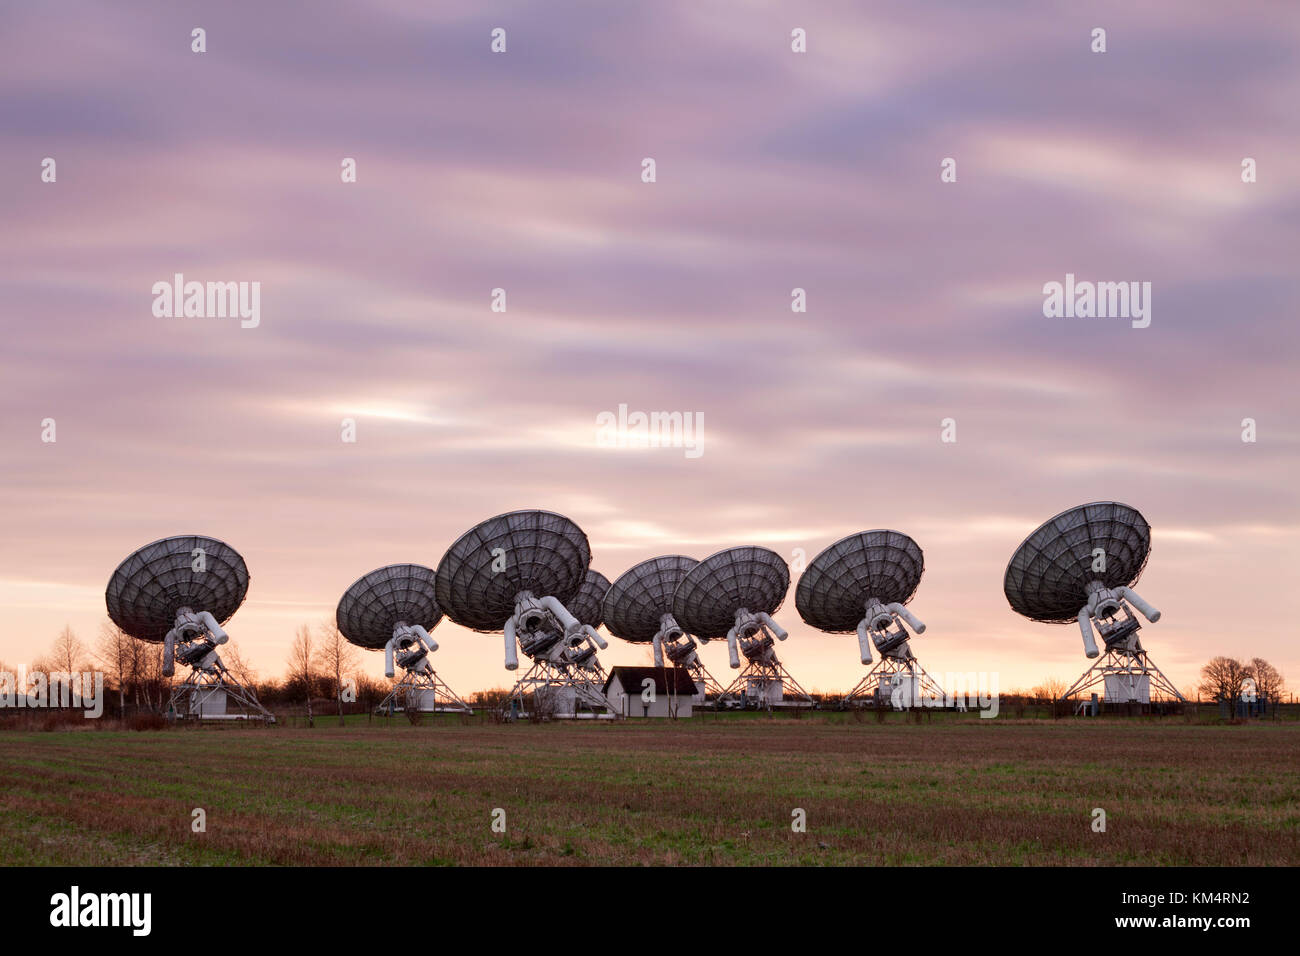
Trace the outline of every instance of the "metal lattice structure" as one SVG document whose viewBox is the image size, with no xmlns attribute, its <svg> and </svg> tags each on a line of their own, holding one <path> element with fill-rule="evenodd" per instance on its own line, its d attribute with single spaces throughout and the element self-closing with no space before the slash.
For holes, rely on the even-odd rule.
<svg viewBox="0 0 1300 956">
<path fill-rule="evenodd" d="M 434 571 L 424 566 L 413 564 L 394 564 L 371 571 L 352 584 L 341 598 L 336 611 L 336 623 L 343 636 L 354 645 L 371 650 L 385 650 L 385 676 L 395 678 L 395 667 L 400 667 L 404 674 L 376 710 L 390 714 L 396 709 L 436 712 L 472 713 L 471 708 L 453 692 L 434 670 L 428 655 L 437 650 L 437 643 L 428 635 L 444 617 L 434 597 Z"/>
<path fill-rule="evenodd" d="M 544 708 L 550 716 L 567 716 L 571 704 L 575 715 L 581 706 L 596 714 L 608 706 L 602 690 L 607 675 L 591 644 L 570 648 L 558 662 L 545 652 L 547 645 L 553 649 L 563 647 L 563 634 L 552 632 L 539 637 L 537 643 L 525 646 L 521 637 L 521 646 L 533 661 L 531 667 L 513 688 L 507 704 L 515 713 L 528 714 L 531 703 L 535 708 L 539 701 L 546 701 Z M 578 593 L 566 603 L 566 608 L 580 624 L 594 629 L 602 625 L 603 597 L 609 586 L 608 578 L 593 569 L 588 569 Z"/>
<path fill-rule="evenodd" d="M 775 654 L 775 640 L 785 640 L 788 635 L 770 616 L 782 605 L 789 586 L 789 569 L 781 556 L 767 548 L 749 546 L 726 549 L 707 558 L 687 572 L 673 594 L 672 615 L 684 630 L 702 639 L 727 638 L 731 667 L 739 670 L 741 653 L 747 664 L 724 693 L 769 709 L 772 705 L 811 706 L 813 701 L 786 669 Z"/>
<path fill-rule="evenodd" d="M 922 667 L 911 650 L 907 624 L 919 635 L 926 627 L 904 607 L 914 596 L 924 571 L 923 551 L 911 537 L 896 530 L 878 529 L 848 535 L 821 551 L 804 572 L 796 590 L 796 606 L 805 623 L 828 633 L 858 633 L 861 660 L 864 665 L 872 664 L 872 645 L 880 654 L 880 660 L 843 699 L 844 706 L 869 702 L 896 705 L 904 699 L 909 707 L 927 697 L 936 702 L 945 698 L 941 687 Z"/>
<path fill-rule="evenodd" d="M 1150 557 L 1151 527 L 1139 511 L 1118 501 L 1088 503 L 1058 514 L 1035 530 L 1014 552 L 1004 575 L 1004 592 L 1013 610 L 1033 620 L 1049 623 L 1078 623 L 1087 657 L 1100 658 L 1061 696 L 1063 701 L 1101 684 L 1107 703 L 1146 703 L 1163 698 L 1184 702 L 1184 698 L 1151 660 L 1138 638 L 1140 623 L 1132 607 L 1154 624 L 1162 615 L 1132 589 Z M 1093 632 L 1104 641 L 1104 654 L 1098 649 Z"/>
<path fill-rule="evenodd" d="M 663 667 L 665 652 L 675 666 L 686 667 L 698 689 L 702 686 L 704 701 L 720 707 L 735 701 L 708 671 L 698 654 L 696 640 L 683 630 L 672 615 L 672 598 L 683 579 L 700 562 L 696 559 L 681 555 L 665 555 L 641 562 L 624 573 L 609 588 L 604 599 L 604 617 L 607 628 L 617 637 L 634 644 L 653 644 L 655 667 Z"/>
<path fill-rule="evenodd" d="M 595 652 L 608 646 L 593 624 L 580 620 L 568 606 L 574 602 L 581 613 L 599 615 L 607 580 L 589 569 L 591 554 L 586 536 L 572 520 L 548 511 L 532 510 L 506 513 L 482 522 L 457 539 L 442 558 L 435 575 L 435 598 L 447 615 L 458 624 L 480 632 L 504 632 L 506 669 L 517 670 L 519 650 L 532 661 L 531 667 L 515 685 L 509 699 L 512 713 L 543 713 L 547 716 L 576 717 L 584 707 L 593 714 L 609 711 L 603 693 L 604 673 Z"/>
<path fill-rule="evenodd" d="M 163 644 L 163 676 L 172 677 L 177 660 L 190 671 L 173 689 L 167 706 L 169 716 L 202 719 L 255 719 L 273 722 L 274 718 L 260 703 L 253 688 L 242 685 L 225 666 L 215 648 L 229 639 L 222 627 L 244 602 L 251 578 L 243 558 L 225 542 L 207 536 L 185 535 L 156 540 L 130 554 L 111 575 L 104 596 L 109 617 L 125 633 L 140 640 Z"/>
</svg>

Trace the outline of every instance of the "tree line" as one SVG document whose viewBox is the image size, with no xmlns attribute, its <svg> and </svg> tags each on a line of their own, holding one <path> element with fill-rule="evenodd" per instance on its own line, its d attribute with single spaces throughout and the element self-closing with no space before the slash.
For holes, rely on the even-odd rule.
<svg viewBox="0 0 1300 956">
<path fill-rule="evenodd" d="M 322 623 L 313 628 L 305 624 L 297 629 L 290 651 L 284 678 L 262 678 L 243 658 L 233 640 L 218 647 L 218 653 L 234 680 L 253 690 L 266 707 L 305 706 L 309 717 L 313 717 L 313 703 L 324 703 L 341 718 L 345 712 L 361 712 L 378 705 L 390 690 L 389 682 L 377 680 L 361 670 L 357 649 L 345 640 L 333 622 Z M 184 667 L 178 664 L 176 678 L 163 676 L 163 645 L 134 638 L 110 622 L 103 622 L 97 639 L 87 644 L 69 627 L 64 628 L 48 651 L 27 664 L 27 673 L 103 673 L 106 713 L 116 716 L 165 713 L 175 679 L 184 677 Z M 17 669 L 0 660 L 0 673 L 17 674 Z"/>
<path fill-rule="evenodd" d="M 1253 658 L 1248 662 L 1225 656 L 1217 656 L 1202 667 L 1199 688 L 1200 693 L 1216 702 L 1229 702 L 1235 706 L 1238 702 L 1259 700 L 1271 703 L 1280 701 L 1285 685 L 1282 673 L 1269 662 L 1261 658 Z"/>
<path fill-rule="evenodd" d="M 361 671 L 358 650 L 343 637 L 333 620 L 315 626 L 303 624 L 295 631 L 283 679 L 260 678 L 231 641 L 219 647 L 219 654 L 232 677 L 254 691 L 265 706 L 305 706 L 309 722 L 314 723 L 317 702 L 335 711 L 341 722 L 345 712 L 364 712 L 378 705 L 388 694 L 392 686 Z M 163 645 L 133 638 L 107 620 L 101 626 L 98 639 L 88 646 L 68 626 L 57 636 L 50 650 L 30 663 L 27 672 L 66 673 L 103 672 L 107 710 L 116 714 L 143 713 L 159 714 L 165 711 L 174 679 L 162 676 Z M 1202 666 L 1200 683 L 1184 696 L 1200 695 L 1212 701 L 1236 704 L 1244 700 L 1281 701 L 1286 681 L 1276 666 L 1258 656 L 1247 661 L 1219 655 Z M 1043 700 L 1056 700 L 1069 686 L 1058 678 L 1049 678 L 1028 693 L 1014 692 L 1009 696 L 1029 696 Z M 15 673 L 15 669 L 0 661 L 0 673 Z"/>
</svg>

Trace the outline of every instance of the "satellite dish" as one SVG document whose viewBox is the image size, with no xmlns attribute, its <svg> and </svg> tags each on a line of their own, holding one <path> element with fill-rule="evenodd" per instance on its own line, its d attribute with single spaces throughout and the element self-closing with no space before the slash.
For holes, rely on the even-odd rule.
<svg viewBox="0 0 1300 956">
<path fill-rule="evenodd" d="M 845 698 L 845 704 L 870 698 L 897 706 L 910 706 L 926 695 L 939 698 L 944 695 L 938 684 L 920 667 L 911 649 L 909 627 L 920 635 L 926 628 L 904 605 L 914 596 L 924 570 L 923 552 L 913 539 L 899 531 L 880 529 L 851 534 L 826 548 L 806 568 L 796 590 L 796 606 L 805 622 L 827 633 L 857 633 L 862 664 L 871 664 L 873 643 L 882 659 Z"/>
<path fill-rule="evenodd" d="M 191 535 L 164 538 L 146 545 L 129 555 L 112 574 L 106 590 L 106 603 L 109 616 L 120 629 L 132 637 L 153 643 L 164 643 L 169 632 L 176 627 L 178 613 L 184 608 L 207 612 L 218 626 L 229 620 L 245 599 L 249 584 L 249 573 L 243 558 L 229 545 L 210 537 Z"/>
<path fill-rule="evenodd" d="M 1078 622 L 1087 658 L 1101 658 L 1060 699 L 1066 699 L 1102 682 L 1107 702 L 1150 703 L 1153 690 L 1181 701 L 1185 699 L 1149 659 L 1136 634 L 1141 626 L 1130 605 L 1154 624 L 1162 615 L 1133 590 L 1150 554 L 1151 528 L 1141 513 L 1130 506 L 1110 500 L 1079 505 L 1054 517 L 1035 530 L 1015 551 L 1004 574 L 1004 592 L 1013 610 L 1033 620 L 1049 623 Z M 1106 651 L 1103 657 L 1093 635 L 1102 637 Z"/>
<path fill-rule="evenodd" d="M 473 712 L 438 676 L 428 656 L 439 648 L 429 633 L 443 617 L 434 596 L 434 572 L 426 567 L 414 564 L 395 564 L 376 569 L 354 582 L 343 595 L 336 610 L 336 620 L 339 630 L 348 641 L 362 648 L 385 651 L 385 676 L 393 678 L 398 666 L 405 674 L 376 710 L 389 713 L 396 707 L 427 712 Z"/>
<path fill-rule="evenodd" d="M 726 637 L 732 669 L 740 668 L 738 649 L 745 657 L 748 665 L 731 688 L 741 688 L 746 699 L 766 706 L 784 701 L 788 687 L 811 705 L 811 698 L 794 682 L 776 657 L 773 638 L 784 641 L 789 634 L 770 617 L 781 605 L 789 586 L 789 570 L 784 560 L 775 552 L 763 547 L 734 547 L 712 555 L 688 571 L 673 594 L 672 614 L 682 628 L 703 640 Z"/>
<path fill-rule="evenodd" d="M 566 603 L 567 610 L 582 624 L 597 628 L 603 623 L 603 603 L 605 595 L 610 586 L 609 580 L 602 574 L 592 569 L 588 569 L 577 594 Z"/>
<path fill-rule="evenodd" d="M 159 539 L 131 553 L 112 574 L 104 595 L 109 616 L 124 633 L 141 640 L 163 644 L 163 676 L 173 676 L 177 660 L 191 669 L 189 675 L 175 687 L 167 708 L 170 715 L 209 719 L 249 717 L 274 721 L 251 689 L 243 686 L 229 673 L 215 648 L 229 640 L 222 627 L 243 603 L 249 584 L 249 573 L 243 558 L 226 543 L 206 536 L 188 535 Z M 227 713 L 231 701 L 241 713 Z"/>
<path fill-rule="evenodd" d="M 576 716 L 579 703 L 594 709 L 609 709 L 603 694 L 604 673 L 595 652 L 608 646 L 594 626 L 579 619 L 567 608 L 589 580 L 590 549 L 585 533 L 567 517 L 539 509 L 506 513 L 484 521 L 457 539 L 442 558 L 435 574 L 435 598 L 452 621 L 476 631 L 503 631 L 505 642 L 505 667 L 511 671 L 518 668 L 517 648 L 534 663 L 512 692 L 511 702 L 522 710 L 527 694 L 539 710 L 543 697 L 556 716 Z M 583 605 L 600 607 L 598 601 L 583 598 Z M 603 577 L 590 579 L 589 587 L 599 587 Z"/>
<path fill-rule="evenodd" d="M 864 603 L 870 598 L 883 605 L 907 603 L 915 593 L 924 570 L 923 554 L 916 542 L 907 535 L 892 530 L 873 530 L 850 535 L 829 546 L 815 557 L 801 577 L 796 592 L 796 606 L 805 621 L 818 629 L 832 633 L 847 633 L 855 631 L 863 617 Z"/>
<path fill-rule="evenodd" d="M 666 555 L 643 561 L 621 575 L 608 590 L 604 600 L 604 618 L 610 632 L 631 643 L 653 644 L 654 666 L 663 667 L 665 651 L 672 665 L 688 669 L 697 688 L 703 685 L 705 696 L 712 694 L 718 706 L 726 700 L 726 690 L 712 678 L 699 656 L 695 639 L 684 631 L 672 614 L 673 596 L 681 582 L 700 561 L 683 555 Z"/>
<path fill-rule="evenodd" d="M 500 630 L 516 614 L 519 594 L 548 596 L 563 604 L 575 596 L 585 579 L 591 556 L 587 537 L 573 521 L 552 512 L 533 510 L 511 512 L 486 520 L 461 536 L 446 552 L 436 571 L 436 599 L 447 615 L 457 623 L 476 631 L 489 632 Z"/>
<path fill-rule="evenodd" d="M 336 621 L 345 638 L 359 647 L 370 649 L 384 649 L 392 639 L 394 628 L 405 625 L 416 625 L 427 631 L 432 630 L 443 617 L 434 597 L 434 572 L 427 567 L 413 564 L 394 564 L 376 569 L 354 582 L 341 597 L 336 613 Z"/>
<path fill-rule="evenodd" d="M 604 599 L 604 619 L 609 631 L 624 640 L 634 643 L 652 643 L 667 630 L 673 630 L 676 635 L 683 633 L 672 614 L 673 595 L 688 572 L 699 564 L 699 560 L 680 555 L 666 555 L 641 562 L 624 573 L 610 586 Z M 656 666 L 663 666 L 662 658 L 657 653 Z"/>
<path fill-rule="evenodd" d="M 1056 623 L 1072 622 L 1097 586 L 1108 589 L 1135 584 L 1145 566 L 1150 550 L 1150 526 L 1138 510 L 1117 502 L 1094 502 L 1064 511 L 1037 528 L 1014 553 L 1004 575 L 1004 592 L 1013 609 L 1032 620 Z"/>
<path fill-rule="evenodd" d="M 689 571 L 673 594 L 673 614 L 688 631 L 704 639 L 728 637 L 740 623 L 741 611 L 747 612 L 746 625 L 751 631 L 762 625 L 772 628 L 769 616 L 781 606 L 789 586 L 789 570 L 784 560 L 776 552 L 760 547 L 735 547 L 714 554 Z M 787 636 L 783 630 L 775 628 L 780 640 Z"/>
</svg>

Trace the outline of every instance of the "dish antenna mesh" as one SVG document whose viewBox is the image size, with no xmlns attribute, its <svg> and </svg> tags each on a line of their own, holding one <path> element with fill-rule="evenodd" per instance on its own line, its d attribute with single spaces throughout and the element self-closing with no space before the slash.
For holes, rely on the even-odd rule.
<svg viewBox="0 0 1300 956">
<path fill-rule="evenodd" d="M 428 656 L 439 647 L 428 632 L 434 629 L 443 616 L 434 596 L 435 573 L 427 567 L 414 564 L 394 564 L 376 569 L 354 582 L 343 595 L 336 610 L 336 624 L 344 637 L 356 646 L 385 652 L 385 675 L 393 679 L 399 666 L 404 675 L 376 708 L 377 712 L 392 714 L 397 709 L 431 712 L 472 713 L 471 709 L 439 678 Z"/>
<path fill-rule="evenodd" d="M 171 678 L 178 660 L 190 672 L 174 686 L 167 707 L 168 716 L 211 720 L 243 718 L 274 722 L 274 718 L 260 703 L 253 688 L 243 686 L 226 668 L 216 648 L 229 640 L 223 627 L 246 598 L 250 578 L 246 564 L 238 552 L 220 540 L 200 535 L 183 535 L 156 540 L 129 555 L 112 574 L 104 595 L 110 619 L 125 633 L 140 640 L 164 644 L 162 674 Z"/>
<path fill-rule="evenodd" d="M 767 548 L 747 546 L 727 549 L 710 556 L 688 571 L 673 594 L 672 615 L 684 630 L 704 640 L 726 637 L 731 667 L 739 670 L 741 653 L 747 664 L 724 694 L 758 706 L 791 705 L 786 698 L 794 697 L 793 706 L 813 704 L 811 698 L 793 679 L 775 654 L 775 640 L 785 640 L 788 634 L 770 617 L 782 604 L 789 585 L 789 569 L 781 556 Z"/>
<path fill-rule="evenodd" d="M 601 626 L 603 622 L 603 602 L 610 585 L 609 580 L 602 574 L 592 569 L 588 569 L 577 594 L 565 604 L 568 609 L 579 622 L 594 628 Z"/>
<path fill-rule="evenodd" d="M 427 567 L 413 564 L 396 564 L 379 568 L 362 577 L 349 587 L 339 602 L 336 613 L 336 621 L 345 638 L 355 645 L 368 649 L 383 649 L 393 637 L 394 627 L 401 623 L 418 625 L 432 631 L 443 616 L 434 596 L 434 572 Z"/>
<path fill-rule="evenodd" d="M 183 607 L 208 611 L 220 625 L 229 620 L 245 599 L 250 581 L 248 569 L 242 557 L 224 542 L 206 536 L 188 535 L 160 539 L 144 546 L 127 557 L 112 574 L 105 593 L 108 614 L 117 626 L 132 637 L 154 643 L 162 643 L 173 628 L 178 611 Z"/>
<path fill-rule="evenodd" d="M 719 552 L 702 561 L 685 576 L 673 596 L 672 613 L 688 632 L 705 639 L 724 638 L 733 627 L 738 608 L 771 615 L 781 606 L 789 586 L 789 570 L 784 560 L 776 552 L 760 547 L 736 547 Z"/>
<path fill-rule="evenodd" d="M 1054 624 L 1077 621 L 1087 658 L 1101 658 L 1060 696 L 1063 701 L 1101 684 L 1106 703 L 1147 704 L 1162 697 L 1186 701 L 1148 656 L 1138 637 L 1140 624 L 1133 607 L 1154 624 L 1162 615 L 1133 590 L 1150 554 L 1151 528 L 1139 511 L 1118 501 L 1093 502 L 1063 512 L 1037 528 L 1014 552 L 1004 575 L 1004 592 L 1013 610 L 1033 620 Z M 1097 647 L 1096 636 L 1104 642 L 1105 654 Z"/>
<path fill-rule="evenodd" d="M 457 539 L 441 559 L 434 579 L 437 602 L 454 622 L 477 631 L 503 631 L 505 643 L 505 667 L 517 670 L 519 650 L 532 661 L 532 666 L 516 684 L 507 702 L 513 716 L 526 711 L 573 718 L 582 705 L 594 712 L 609 710 L 603 692 L 605 675 L 595 652 L 608 646 L 593 624 L 583 620 L 567 606 L 574 603 L 580 613 L 600 619 L 603 595 L 594 594 L 609 584 L 602 575 L 588 575 L 591 554 L 587 538 L 576 524 L 564 516 L 541 510 L 509 512 L 484 521 Z"/>
<path fill-rule="evenodd" d="M 665 652 L 674 665 L 688 669 L 697 688 L 703 687 L 704 702 L 723 707 L 730 699 L 724 687 L 715 680 L 700 659 L 695 639 L 684 631 L 672 615 L 672 603 L 675 592 L 688 573 L 700 563 L 697 559 L 681 555 L 666 555 L 644 561 L 625 572 L 610 587 L 605 597 L 604 611 L 606 625 L 611 633 L 629 642 L 654 644 L 654 666 L 663 667 Z"/>
<path fill-rule="evenodd" d="M 664 614 L 671 614 L 674 593 L 689 571 L 700 563 L 697 559 L 679 555 L 668 555 L 650 559 L 634 566 L 618 578 L 609 588 L 604 599 L 604 620 L 609 631 L 624 640 L 634 643 L 650 643 L 661 629 L 661 620 Z"/>
<path fill-rule="evenodd" d="M 587 537 L 571 519 L 545 510 L 514 511 L 486 520 L 461 536 L 447 551 L 437 568 L 435 595 L 439 606 L 458 624 L 479 632 L 499 631 L 516 611 L 516 596 L 522 592 L 553 596 L 563 604 L 573 598 L 583 583 L 591 555 Z"/>
<path fill-rule="evenodd" d="M 807 567 L 796 590 L 796 606 L 804 621 L 827 633 L 857 632 L 862 664 L 872 665 L 872 647 L 880 653 L 880 660 L 843 699 L 844 706 L 870 701 L 879 706 L 890 705 L 900 709 L 922 703 L 925 696 L 937 700 L 945 697 L 941 688 L 920 665 L 911 650 L 908 625 L 919 635 L 926 627 L 903 606 L 914 596 L 925 568 L 922 550 L 914 540 L 899 531 L 880 529 L 851 534 L 824 549 Z"/>
<path fill-rule="evenodd" d="M 812 626 L 830 633 L 847 633 L 855 631 L 863 616 L 864 601 L 872 596 L 883 604 L 906 604 L 914 595 L 924 570 L 923 553 L 915 541 L 905 534 L 890 530 L 873 530 L 850 535 L 836 542 L 817 555 L 801 576 L 796 592 L 796 606 L 802 618 Z"/>
<path fill-rule="evenodd" d="M 1097 579 L 1106 589 L 1135 584 L 1149 559 L 1151 526 L 1135 508 L 1116 502 L 1095 502 L 1064 511 L 1037 528 L 1014 553 L 1004 575 L 1004 592 L 1013 609 L 1035 621 L 1061 623 L 1073 621 L 1089 593 L 1090 582 Z M 1105 562 L 1102 570 L 1094 570 L 1099 550 Z"/>
</svg>

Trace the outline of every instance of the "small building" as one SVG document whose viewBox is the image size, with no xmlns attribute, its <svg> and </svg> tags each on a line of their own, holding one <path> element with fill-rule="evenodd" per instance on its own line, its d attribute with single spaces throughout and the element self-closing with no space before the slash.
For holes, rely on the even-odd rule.
<svg viewBox="0 0 1300 956">
<path fill-rule="evenodd" d="M 697 688 L 688 670 L 680 667 L 614 666 L 602 689 L 611 710 L 617 715 L 628 717 L 692 717 Z"/>
<path fill-rule="evenodd" d="M 1107 704 L 1136 702 L 1146 704 L 1151 703 L 1150 690 L 1150 678 L 1146 674 L 1117 673 L 1104 675 L 1104 700 Z"/>
</svg>

